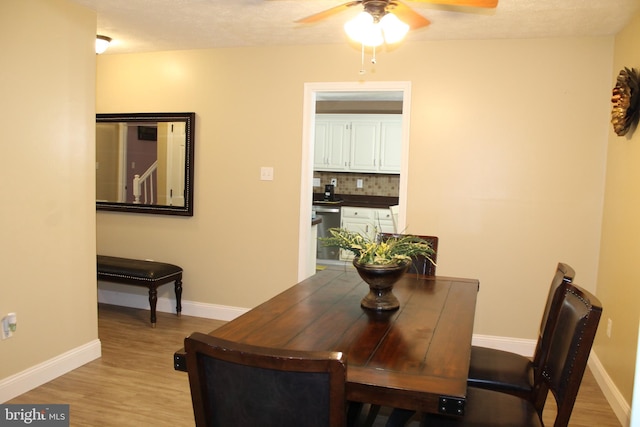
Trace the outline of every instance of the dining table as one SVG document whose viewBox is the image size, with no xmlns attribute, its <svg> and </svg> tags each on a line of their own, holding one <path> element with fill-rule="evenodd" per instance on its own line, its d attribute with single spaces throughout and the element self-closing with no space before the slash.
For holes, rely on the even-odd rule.
<svg viewBox="0 0 640 427">
<path fill-rule="evenodd" d="M 440 276 L 425 276 L 407 273 L 394 285 L 393 291 L 400 303 L 400 307 L 392 311 L 377 311 L 361 307 L 360 302 L 370 289 L 352 266 L 334 266 L 320 271 L 213 331 L 209 335 L 244 343 L 273 348 L 318 351 L 339 351 L 346 354 L 347 366 L 346 396 L 349 401 L 360 402 L 425 412 L 462 416 L 464 412 L 475 310 L 479 280 Z M 186 371 L 186 356 L 183 349 L 174 353 L 174 369 Z"/>
</svg>

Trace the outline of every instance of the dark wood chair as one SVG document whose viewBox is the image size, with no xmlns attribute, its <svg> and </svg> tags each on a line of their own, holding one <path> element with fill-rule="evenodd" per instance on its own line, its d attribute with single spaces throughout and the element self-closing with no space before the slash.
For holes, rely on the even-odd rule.
<svg viewBox="0 0 640 427">
<path fill-rule="evenodd" d="M 407 272 L 412 273 L 429 276 L 436 276 L 436 268 L 438 249 L 438 237 L 434 236 L 414 235 L 417 237 L 427 241 L 431 246 L 435 253 L 431 257 L 433 263 L 426 259 L 426 257 L 420 256 L 415 256 L 412 265 Z M 394 233 L 380 233 L 379 238 L 383 241 L 391 237 L 395 237 L 402 236 L 402 234 Z"/>
<path fill-rule="evenodd" d="M 549 350 L 535 378 L 534 397 L 531 401 L 501 392 L 473 387 L 469 387 L 463 416 L 457 419 L 433 414 L 423 415 L 423 426 L 454 427 L 514 426 L 525 427 L 543 427 L 542 415 L 549 390 L 553 394 L 557 407 L 557 413 L 553 427 L 564 427 L 568 425 L 602 312 L 602 305 L 596 297 L 585 290 L 573 284 L 568 283 L 558 315 L 558 319 L 551 336 Z"/>
<path fill-rule="evenodd" d="M 196 426 L 242 427 L 267 426 L 297 427 L 302 426 L 316 426 L 329 427 L 346 425 L 346 402 L 345 397 L 346 365 L 345 354 L 338 352 L 312 352 L 265 348 L 233 342 L 199 333 L 194 333 L 185 339 L 187 366 Z"/>
<path fill-rule="evenodd" d="M 557 321 L 559 311 L 567 286 L 575 276 L 575 271 L 568 264 L 558 263 L 557 268 L 551 283 L 539 330 L 536 348 L 533 359 L 512 352 L 477 346 L 472 346 L 468 383 L 470 386 L 500 391 L 527 399 L 533 399 L 533 392 L 535 371 L 539 368 L 545 355 L 549 348 L 551 333 Z"/>
</svg>

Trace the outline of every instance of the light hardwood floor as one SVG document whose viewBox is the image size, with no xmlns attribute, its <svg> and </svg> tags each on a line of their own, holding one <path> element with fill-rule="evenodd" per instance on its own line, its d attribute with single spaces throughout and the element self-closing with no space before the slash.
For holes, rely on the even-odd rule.
<svg viewBox="0 0 640 427">
<path fill-rule="evenodd" d="M 99 335 L 102 345 L 102 357 L 6 403 L 27 404 L 70 403 L 70 426 L 120 426 L 161 426 L 174 427 L 194 425 L 188 381 L 186 373 L 174 371 L 172 361 L 173 352 L 182 347 L 184 337 L 195 331 L 209 332 L 225 322 L 187 316 L 178 317 L 168 313 L 158 313 L 157 328 L 149 327 L 149 311 L 100 304 L 99 309 Z M 573 427 L 604 427 L 620 425 L 590 372 L 586 372 L 570 424 Z M 553 412 L 552 404 L 545 411 L 545 423 L 552 426 Z M 381 424 L 382 419 L 375 424 Z"/>
</svg>

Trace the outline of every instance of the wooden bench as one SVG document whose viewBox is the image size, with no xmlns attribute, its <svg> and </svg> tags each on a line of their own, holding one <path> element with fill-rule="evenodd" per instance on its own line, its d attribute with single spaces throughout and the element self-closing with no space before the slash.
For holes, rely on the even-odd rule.
<svg viewBox="0 0 640 427">
<path fill-rule="evenodd" d="M 176 297 L 176 312 L 179 317 L 181 313 L 182 275 L 183 271 L 181 267 L 175 265 L 159 262 L 99 255 L 97 257 L 97 276 L 98 280 L 141 286 L 145 286 L 149 289 L 150 317 L 151 325 L 155 328 L 156 322 L 157 287 L 170 282 L 174 282 L 175 293 Z"/>
</svg>

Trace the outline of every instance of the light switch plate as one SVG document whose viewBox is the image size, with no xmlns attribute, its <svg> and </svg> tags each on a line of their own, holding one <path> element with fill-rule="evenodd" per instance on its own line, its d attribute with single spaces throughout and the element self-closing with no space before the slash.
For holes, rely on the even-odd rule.
<svg viewBox="0 0 640 427">
<path fill-rule="evenodd" d="M 266 181 L 272 181 L 274 178 L 274 171 L 273 167 L 268 167 L 262 166 L 264 167 L 261 167 L 260 175 L 260 179 Z"/>
<path fill-rule="evenodd" d="M 321 183 L 321 179 L 319 178 L 313 178 L 313 187 L 320 187 Z"/>
</svg>

